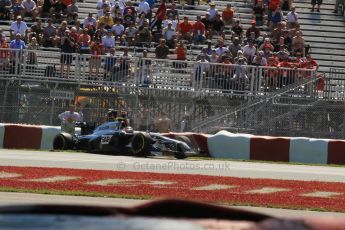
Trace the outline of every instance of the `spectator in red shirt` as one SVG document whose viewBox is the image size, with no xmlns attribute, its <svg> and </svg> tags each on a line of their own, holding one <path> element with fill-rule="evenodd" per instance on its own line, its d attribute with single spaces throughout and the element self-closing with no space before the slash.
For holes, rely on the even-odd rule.
<svg viewBox="0 0 345 230">
<path fill-rule="evenodd" d="M 178 45 L 175 50 L 176 55 L 176 59 L 180 61 L 178 62 L 174 62 L 173 64 L 175 68 L 180 69 L 184 68 L 186 67 L 186 63 L 181 61 L 185 61 L 187 57 L 187 49 L 182 40 L 178 44 Z"/>
<path fill-rule="evenodd" d="M 205 26 L 201 21 L 201 16 L 197 16 L 197 20 L 193 25 L 193 31 L 194 43 L 196 44 L 203 43 L 205 39 Z"/>
<path fill-rule="evenodd" d="M 286 86 L 295 82 L 296 72 L 296 68 L 295 68 L 293 63 L 289 62 L 289 58 L 283 58 L 283 60 L 277 66 L 283 68 L 279 70 L 278 85 L 279 88 L 281 88 L 284 86 Z"/>
<path fill-rule="evenodd" d="M 166 16 L 167 10 L 166 4 L 166 0 L 162 0 L 162 4 L 158 7 L 155 17 L 151 25 L 151 29 L 155 28 L 157 25 L 157 30 L 159 30 L 159 32 L 162 28 L 162 23 Z"/>
<path fill-rule="evenodd" d="M 183 22 L 180 23 L 178 27 L 178 38 L 179 40 L 183 39 L 188 41 L 191 42 L 193 28 L 192 24 L 188 21 L 188 17 L 186 16 L 185 16 Z"/>
<path fill-rule="evenodd" d="M 222 16 L 222 20 L 224 21 L 225 25 L 231 25 L 233 24 L 234 10 L 233 10 L 231 5 L 229 2 L 224 10 L 223 9 Z"/>
<path fill-rule="evenodd" d="M 309 53 L 306 57 L 305 61 L 300 65 L 300 67 L 308 70 L 313 70 L 317 71 L 319 68 L 319 67 L 318 63 L 314 60 L 313 59 Z M 311 72 L 307 71 L 309 72 L 305 72 L 305 76 L 306 78 L 310 78 L 311 74 Z"/>
<path fill-rule="evenodd" d="M 97 79 L 99 73 L 99 69 L 101 66 L 101 56 L 99 55 L 103 55 L 104 51 L 104 49 L 102 43 L 96 42 L 92 42 L 90 48 L 90 52 L 91 56 L 89 62 L 89 64 L 90 78 L 93 74 L 95 68 L 95 75 Z"/>
</svg>

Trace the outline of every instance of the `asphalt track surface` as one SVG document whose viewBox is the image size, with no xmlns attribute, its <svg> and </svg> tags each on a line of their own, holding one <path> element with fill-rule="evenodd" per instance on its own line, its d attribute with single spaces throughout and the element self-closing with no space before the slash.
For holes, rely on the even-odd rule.
<svg viewBox="0 0 345 230">
<path fill-rule="evenodd" d="M 8 150 L 0 149 L 0 166 L 23 166 L 46 167 L 72 168 L 81 169 L 95 169 L 104 170 L 125 171 L 146 172 L 169 173 L 194 174 L 221 176 L 227 176 L 251 178 L 287 179 L 296 180 L 339 182 L 345 182 L 345 167 L 313 166 L 303 165 L 281 164 L 232 161 L 208 160 L 176 160 L 172 158 L 163 157 L 145 158 L 140 158 L 125 156 L 113 156 L 83 153 L 38 151 L 12 150 Z"/>
<path fill-rule="evenodd" d="M 207 175 L 257 178 L 261 178 L 326 181 L 341 182 L 345 182 L 345 167 L 312 166 L 302 165 L 282 164 L 247 162 L 211 160 L 177 160 L 165 157 L 139 158 L 124 156 L 111 156 L 95 154 L 64 152 L 34 151 L 18 150 L 10 150 L 0 149 L 0 166 L 21 166 L 50 167 L 105 170 L 168 173 L 197 174 Z M 49 204 L 54 203 L 65 204 L 88 205 L 102 205 L 130 206 L 141 203 L 146 201 L 138 200 L 134 200 L 110 198 L 79 197 L 50 195 L 11 193 L 0 193 L 0 205 L 27 204 L 32 203 Z M 249 207 L 244 207 L 245 209 L 270 214 L 275 216 L 288 217 L 312 216 L 327 215 L 345 217 L 345 213 L 319 212 L 278 209 Z"/>
</svg>

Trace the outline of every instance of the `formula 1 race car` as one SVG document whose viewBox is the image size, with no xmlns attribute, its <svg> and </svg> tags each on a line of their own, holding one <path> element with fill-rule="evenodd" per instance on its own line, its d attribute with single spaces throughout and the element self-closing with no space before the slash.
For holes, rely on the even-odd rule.
<svg viewBox="0 0 345 230">
<path fill-rule="evenodd" d="M 63 132 L 55 136 L 53 143 L 53 148 L 56 150 L 80 150 L 89 152 L 110 153 L 120 153 L 132 155 L 140 157 L 145 157 L 151 155 L 173 155 L 178 159 L 182 159 L 192 155 L 196 155 L 197 151 L 193 147 L 191 142 L 188 137 L 183 136 L 179 136 L 174 139 L 163 136 L 159 133 L 135 131 L 130 126 L 124 127 L 122 123 L 118 121 L 114 121 L 112 122 L 107 122 L 99 126 L 92 131 L 92 133 L 85 135 L 73 135 Z"/>
</svg>

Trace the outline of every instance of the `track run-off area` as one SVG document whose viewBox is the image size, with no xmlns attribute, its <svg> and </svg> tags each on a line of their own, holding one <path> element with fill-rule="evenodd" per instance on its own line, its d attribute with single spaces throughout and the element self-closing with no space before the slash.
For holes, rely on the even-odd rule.
<svg viewBox="0 0 345 230">
<path fill-rule="evenodd" d="M 16 189 L 28 192 L 67 194 L 113 197 L 121 197 L 147 199 L 169 197 L 231 205 L 243 205 L 330 211 L 345 212 L 345 167 L 314 166 L 287 164 L 280 164 L 252 162 L 228 161 L 196 159 L 178 160 L 161 157 L 147 158 L 139 158 L 124 156 L 112 156 L 82 153 L 11 150 L 1 149 L 0 154 L 0 186 L 3 191 L 10 191 Z"/>
</svg>

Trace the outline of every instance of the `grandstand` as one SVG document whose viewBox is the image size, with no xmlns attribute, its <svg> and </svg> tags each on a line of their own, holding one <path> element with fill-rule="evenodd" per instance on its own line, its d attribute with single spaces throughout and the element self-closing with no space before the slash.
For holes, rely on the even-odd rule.
<svg viewBox="0 0 345 230">
<path fill-rule="evenodd" d="M 56 116 L 72 98 L 64 97 L 54 99 L 51 92 L 73 93 L 74 98 L 87 98 L 85 113 L 89 121 L 101 121 L 107 106 L 130 111 L 133 124 L 140 117 L 149 125 L 160 110 L 166 111 L 174 122 L 177 131 L 182 121 L 188 121 L 190 129 L 205 132 L 214 132 L 221 128 L 237 132 L 296 136 L 295 135 L 339 138 L 345 138 L 345 121 L 343 104 L 344 96 L 344 73 L 337 68 L 343 67 L 345 51 L 345 17 L 333 13 L 335 3 L 331 0 L 324 0 L 320 13 L 309 12 L 311 8 L 309 0 L 295 1 L 301 29 L 306 43 L 310 45 L 313 59 L 320 65 L 319 72 L 326 75 L 321 75 L 312 70 L 299 70 L 281 67 L 276 74 L 287 74 L 286 83 L 267 80 L 267 72 L 274 71 L 276 67 L 247 66 L 248 83 L 216 78 L 209 74 L 210 69 L 226 76 L 235 74 L 238 62 L 228 66 L 222 63 L 210 63 L 207 76 L 203 73 L 198 81 L 197 75 L 201 68 L 197 58 L 206 44 L 186 43 L 187 51 L 186 60 L 176 60 L 174 49 L 170 49 L 169 59 L 159 60 L 155 58 L 156 41 L 145 47 L 129 46 L 129 56 L 125 59 L 121 59 L 127 47 L 125 44 L 116 44 L 116 58 L 131 64 L 118 66 L 116 74 L 106 74 L 105 64 L 107 56 L 100 56 L 102 64 L 97 78 L 91 76 L 89 65 L 92 58 L 88 55 L 72 54 L 72 64 L 68 77 L 61 72 L 61 56 L 59 48 L 43 48 L 35 53 L 38 61 L 34 64 L 21 61 L 21 54 L 16 54 L 16 67 L 0 69 L 1 75 L 0 103 L 1 102 L 0 122 L 19 122 L 49 124 L 59 124 Z M 239 20 L 245 32 L 251 25 L 253 17 L 251 0 L 234 0 L 230 2 L 235 12 L 234 19 Z M 190 21 L 195 21 L 198 15 L 205 15 L 209 6 L 203 1 L 200 5 L 177 4 L 180 21 L 187 15 Z M 90 12 L 96 14 L 96 0 L 86 0 L 77 3 L 79 20 L 82 21 Z M 224 26 L 225 45 L 229 46 L 234 37 L 230 26 Z M 1 21 L 1 26 L 9 42 L 9 31 L 11 20 Z M 265 24 L 260 27 L 262 37 L 259 43 L 272 34 Z M 226 7 L 227 1 L 214 1 L 220 12 Z M 150 65 L 151 78 L 149 83 L 145 82 L 146 65 Z M 210 41 L 214 49 L 221 37 L 215 34 Z M 147 59 L 141 57 L 144 48 L 148 51 Z M 26 50 L 23 54 L 26 58 L 31 52 Z M 23 18 L 31 25 L 29 18 Z M 50 75 L 47 66 L 54 73 Z M 139 2 L 132 2 L 136 6 Z M 321 83 L 325 84 L 321 90 Z M 42 17 L 45 23 L 47 18 Z"/>
</svg>

